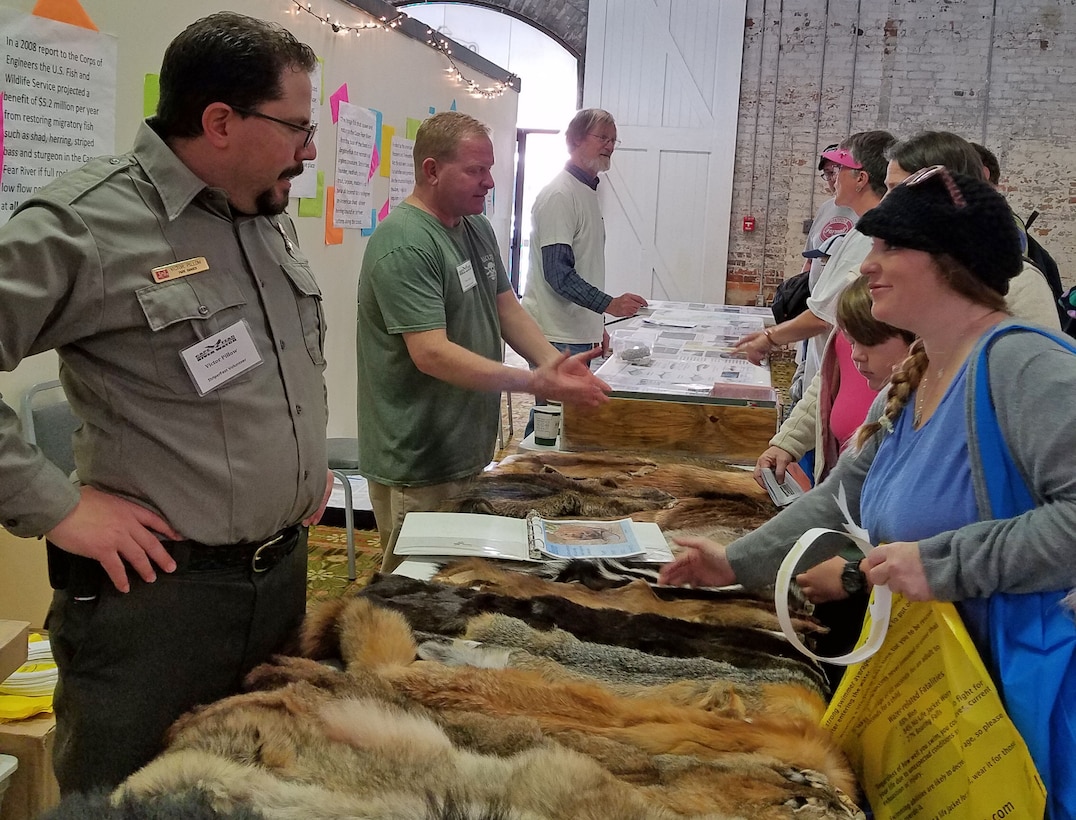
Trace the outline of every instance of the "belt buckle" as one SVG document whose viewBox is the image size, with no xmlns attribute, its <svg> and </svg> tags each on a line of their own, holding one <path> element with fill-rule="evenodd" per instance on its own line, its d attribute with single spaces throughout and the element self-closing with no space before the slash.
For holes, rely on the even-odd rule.
<svg viewBox="0 0 1076 820">
<path fill-rule="evenodd" d="M 267 571 L 272 567 L 272 563 L 263 567 L 259 567 L 259 560 L 262 556 L 262 551 L 283 541 L 285 537 L 283 533 L 280 533 L 261 544 L 255 551 L 251 560 L 251 568 L 254 573 L 262 573 Z"/>
</svg>

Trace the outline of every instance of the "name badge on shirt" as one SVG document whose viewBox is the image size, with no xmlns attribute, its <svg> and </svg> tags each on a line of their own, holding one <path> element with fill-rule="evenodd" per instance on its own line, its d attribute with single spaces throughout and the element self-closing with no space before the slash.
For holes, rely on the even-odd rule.
<svg viewBox="0 0 1076 820">
<path fill-rule="evenodd" d="M 151 273 L 153 281 L 158 283 L 183 277 L 208 270 L 209 266 L 205 257 L 197 257 L 163 266 L 152 268 Z"/>
<path fill-rule="evenodd" d="M 200 395 L 205 395 L 262 363 L 246 321 L 240 320 L 227 328 L 181 351 L 182 359 Z"/>
<path fill-rule="evenodd" d="M 477 283 L 476 277 L 470 260 L 466 260 L 457 267 L 457 272 L 463 292 L 466 292 L 475 287 Z"/>
</svg>

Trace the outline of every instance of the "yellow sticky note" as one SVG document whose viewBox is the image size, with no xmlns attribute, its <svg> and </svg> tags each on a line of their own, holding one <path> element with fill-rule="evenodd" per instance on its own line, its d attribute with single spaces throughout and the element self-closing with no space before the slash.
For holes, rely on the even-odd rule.
<svg viewBox="0 0 1076 820">
<path fill-rule="evenodd" d="M 382 153 L 380 167 L 380 175 L 386 178 L 390 178 L 391 170 L 391 146 L 395 131 L 394 127 L 386 125 L 382 125 Z"/>
</svg>

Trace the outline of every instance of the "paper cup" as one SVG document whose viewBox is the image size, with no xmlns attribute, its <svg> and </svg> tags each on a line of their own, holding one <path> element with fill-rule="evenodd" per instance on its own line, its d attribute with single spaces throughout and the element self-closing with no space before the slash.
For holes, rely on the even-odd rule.
<svg viewBox="0 0 1076 820">
<path fill-rule="evenodd" d="M 561 416 L 561 405 L 546 404 L 548 405 L 535 405 L 534 410 L 534 440 L 536 444 L 544 446 L 555 446 L 560 432 Z"/>
</svg>

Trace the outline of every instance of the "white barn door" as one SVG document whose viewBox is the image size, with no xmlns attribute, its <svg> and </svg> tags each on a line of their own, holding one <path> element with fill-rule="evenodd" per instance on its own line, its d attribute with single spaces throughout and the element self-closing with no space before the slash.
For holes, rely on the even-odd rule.
<svg viewBox="0 0 1076 820">
<path fill-rule="evenodd" d="M 614 154 L 612 168 L 599 187 L 606 229 L 607 293 L 636 292 L 652 299 L 724 303 L 746 0 L 590 0 L 583 106 L 605 108 L 616 118 L 621 145 Z"/>
</svg>

